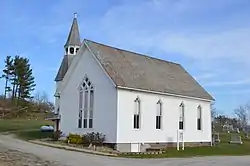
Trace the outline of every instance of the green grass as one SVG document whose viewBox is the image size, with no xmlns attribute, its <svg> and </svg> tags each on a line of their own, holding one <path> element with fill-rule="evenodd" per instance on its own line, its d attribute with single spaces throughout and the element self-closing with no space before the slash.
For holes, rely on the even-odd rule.
<svg viewBox="0 0 250 166">
<path fill-rule="evenodd" d="M 168 148 L 165 153 L 157 155 L 145 155 L 141 154 L 137 155 L 135 154 L 131 155 L 121 155 L 122 157 L 145 158 L 151 158 L 174 157 L 185 157 L 204 156 L 227 155 L 250 155 L 250 138 L 249 140 L 243 139 L 243 145 L 231 144 L 228 143 L 230 139 L 230 134 L 226 133 L 221 133 L 220 135 L 221 143 L 215 146 L 209 147 L 186 147 L 184 151 L 180 150 L 181 151 L 177 151 L 176 148 Z M 39 120 L 16 119 L 1 119 L 0 122 L 0 132 L 11 132 L 15 133 L 18 138 L 25 140 L 31 140 L 44 138 L 51 137 L 53 133 L 43 132 L 39 130 L 42 125 L 53 124 L 51 121 Z"/>
<path fill-rule="evenodd" d="M 234 144 L 229 144 L 228 142 L 230 139 L 230 134 L 226 133 L 222 133 L 224 134 L 220 134 L 221 143 L 218 144 L 218 145 L 206 147 L 187 147 L 183 150 L 177 151 L 176 148 L 168 148 L 165 153 L 157 155 L 143 154 L 132 154 L 120 155 L 124 157 L 143 158 L 153 158 L 172 157 L 186 157 L 205 156 L 211 156 L 222 155 L 220 156 L 227 155 L 227 156 L 234 155 L 234 156 L 241 155 L 250 155 L 250 138 L 249 140 L 243 139 L 243 143 L 242 145 Z"/>
<path fill-rule="evenodd" d="M 53 134 L 53 132 L 42 132 L 39 130 L 31 130 L 29 131 L 19 131 L 15 132 L 16 136 L 21 139 L 26 140 L 32 140 L 46 138 L 52 138 Z"/>
<path fill-rule="evenodd" d="M 25 140 L 31 140 L 44 138 L 51 137 L 53 133 L 51 132 L 41 132 L 40 130 L 40 126 L 50 124 L 48 125 L 53 125 L 53 122 L 45 120 L 41 120 L 29 119 L 31 120 L 23 119 L 1 119 L 0 122 L 0 133 L 3 132 L 9 132 L 13 133 L 19 138 Z"/>
<path fill-rule="evenodd" d="M 32 120 L 22 119 L 0 119 L 0 132 L 10 132 L 22 130 L 29 130 L 40 129 L 40 128 L 42 125 L 53 124 L 51 121 L 40 120 L 30 119 Z"/>
</svg>

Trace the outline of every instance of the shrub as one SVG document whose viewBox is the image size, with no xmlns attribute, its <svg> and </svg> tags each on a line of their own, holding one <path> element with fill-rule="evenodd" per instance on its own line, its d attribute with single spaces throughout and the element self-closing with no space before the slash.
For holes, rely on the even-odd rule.
<svg viewBox="0 0 250 166">
<path fill-rule="evenodd" d="M 70 133 L 67 137 L 67 142 L 73 144 L 82 144 L 83 142 L 82 136 L 77 134 L 74 134 Z"/>
<path fill-rule="evenodd" d="M 83 136 L 84 141 L 88 142 L 89 144 L 91 143 L 95 145 L 102 145 L 104 143 L 105 139 L 105 135 L 101 133 L 97 132 L 98 133 L 91 132 L 93 133 L 88 133 L 84 135 Z"/>
<path fill-rule="evenodd" d="M 61 136 L 62 132 L 63 131 L 58 130 L 60 131 L 54 131 L 53 135 L 52 136 L 53 141 L 58 141 Z"/>
</svg>

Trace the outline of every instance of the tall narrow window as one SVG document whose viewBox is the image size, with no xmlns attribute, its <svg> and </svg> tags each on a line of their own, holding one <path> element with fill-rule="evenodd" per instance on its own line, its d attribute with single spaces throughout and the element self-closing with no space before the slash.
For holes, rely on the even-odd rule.
<svg viewBox="0 0 250 166">
<path fill-rule="evenodd" d="M 90 111 L 89 116 L 89 128 L 92 128 L 93 126 L 93 112 L 94 100 L 93 102 L 94 96 L 94 90 L 92 89 L 90 89 L 90 104 L 89 113 Z"/>
<path fill-rule="evenodd" d="M 202 124 L 201 126 L 202 119 L 201 121 L 202 117 L 202 109 L 200 105 L 197 107 L 197 130 L 201 130 L 202 128 Z"/>
<path fill-rule="evenodd" d="M 157 106 L 156 119 L 156 129 L 161 129 L 162 117 L 162 102 L 160 100 L 157 102 Z"/>
<path fill-rule="evenodd" d="M 179 115 L 179 129 L 182 130 L 184 129 L 184 105 L 182 102 L 179 107 L 180 110 Z"/>
<path fill-rule="evenodd" d="M 79 117 L 78 124 L 78 128 L 82 128 L 82 118 L 83 104 L 83 93 L 82 89 L 80 89 L 79 96 Z"/>
<path fill-rule="evenodd" d="M 80 100 L 83 103 L 79 102 L 79 107 L 81 108 L 79 112 L 79 118 L 81 115 L 81 118 L 83 113 L 83 128 L 93 128 L 94 108 L 94 88 L 92 84 L 88 78 L 86 76 L 82 84 L 80 89 L 82 89 L 80 92 Z M 80 125 L 80 121 L 79 119 L 79 123 Z M 78 126 L 80 126 L 79 124 Z M 81 123 L 82 125 L 82 122 Z"/>
<path fill-rule="evenodd" d="M 87 128 L 87 124 L 88 114 L 88 89 L 86 89 L 84 93 L 85 94 L 84 97 L 84 122 L 83 127 L 86 128 Z"/>
<path fill-rule="evenodd" d="M 134 100 L 135 104 L 134 119 L 134 127 L 135 129 L 139 129 L 140 127 L 140 99 L 137 97 L 135 101 Z"/>
</svg>

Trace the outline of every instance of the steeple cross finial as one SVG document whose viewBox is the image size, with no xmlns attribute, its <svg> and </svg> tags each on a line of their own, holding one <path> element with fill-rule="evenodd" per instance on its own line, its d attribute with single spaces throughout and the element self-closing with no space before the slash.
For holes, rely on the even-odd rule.
<svg viewBox="0 0 250 166">
<path fill-rule="evenodd" d="M 77 12 L 74 13 L 74 18 L 77 18 Z"/>
</svg>

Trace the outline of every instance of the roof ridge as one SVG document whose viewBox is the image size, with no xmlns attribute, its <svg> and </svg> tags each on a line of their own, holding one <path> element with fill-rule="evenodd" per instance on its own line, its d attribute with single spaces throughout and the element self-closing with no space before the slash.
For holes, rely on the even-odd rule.
<svg viewBox="0 0 250 166">
<path fill-rule="evenodd" d="M 212 96 L 186 71 L 182 65 L 168 61 L 141 54 L 107 45 L 86 39 L 82 40 L 85 44 L 85 45 L 90 47 L 91 51 L 96 55 L 99 51 L 103 51 L 97 57 L 97 59 L 116 86 L 120 86 L 124 87 L 144 90 L 148 90 L 157 92 L 164 93 L 176 94 L 184 96 L 193 97 L 200 99 L 205 99 L 209 101 L 214 100 Z M 147 61 L 155 61 L 160 63 L 150 63 Z M 130 64 L 135 62 L 135 65 Z M 124 58 L 125 55 L 128 58 Z"/>
<path fill-rule="evenodd" d="M 166 60 L 165 60 L 158 58 L 154 57 L 144 54 L 136 52 L 129 50 L 127 50 L 113 46 L 105 44 L 98 42 L 88 39 L 84 39 L 84 41 L 87 41 L 91 42 L 104 46 L 115 49 L 122 51 L 123 51 L 135 54 L 138 56 L 143 56 L 147 57 L 151 59 L 153 59 L 164 62 L 165 63 L 171 63 L 175 65 L 179 65 L 182 66 L 178 63 L 174 62 Z"/>
</svg>

